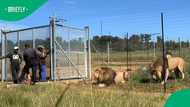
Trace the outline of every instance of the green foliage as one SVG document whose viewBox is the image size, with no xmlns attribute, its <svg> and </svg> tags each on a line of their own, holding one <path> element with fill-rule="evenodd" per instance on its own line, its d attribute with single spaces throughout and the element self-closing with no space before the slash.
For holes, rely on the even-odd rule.
<svg viewBox="0 0 190 107">
<path fill-rule="evenodd" d="M 133 73 L 132 76 L 131 80 L 132 79 L 131 81 L 139 83 L 147 83 L 151 81 L 151 76 L 149 71 L 148 70 L 144 70 L 140 69 L 138 71 Z"/>
<path fill-rule="evenodd" d="M 92 40 L 91 39 L 92 47 L 92 51 L 95 52 L 96 52 L 97 49 L 100 52 L 106 52 L 107 50 L 107 43 L 110 42 L 110 49 L 115 52 L 127 51 L 127 43 L 128 45 L 128 51 L 133 51 L 148 50 L 152 50 L 156 45 L 156 50 L 161 49 L 162 47 L 162 40 L 161 36 L 157 36 L 157 40 L 155 41 L 152 40 L 152 35 L 148 34 L 132 34 L 134 35 L 130 35 L 128 39 L 126 38 L 127 37 L 122 38 L 117 36 L 108 35 L 98 36 L 94 36 Z M 178 50 L 178 49 L 180 46 L 179 42 L 177 42 L 173 40 L 168 40 L 164 42 L 166 43 L 165 44 L 167 48 L 167 49 L 172 50 Z M 189 41 L 181 41 L 181 48 L 188 48 L 189 46 Z M 128 40 L 128 44 L 127 41 L 127 39 Z"/>
</svg>

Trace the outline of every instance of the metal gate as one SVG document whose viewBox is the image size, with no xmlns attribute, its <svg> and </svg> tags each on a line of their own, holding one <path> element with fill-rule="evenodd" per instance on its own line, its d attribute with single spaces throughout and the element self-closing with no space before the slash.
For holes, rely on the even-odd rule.
<svg viewBox="0 0 190 107">
<path fill-rule="evenodd" d="M 46 64 L 47 68 L 47 78 L 51 79 L 52 80 L 67 79 L 80 78 L 87 78 L 89 75 L 88 71 L 90 70 L 89 66 L 88 66 L 90 58 L 88 58 L 88 50 L 90 51 L 91 50 L 87 48 L 87 37 L 89 36 L 88 26 L 83 29 L 68 27 L 58 24 L 56 24 L 55 18 L 52 18 L 49 25 L 47 25 L 18 30 L 12 31 L 1 31 L 1 55 L 4 56 L 8 54 L 8 53 L 12 51 L 14 46 L 19 46 L 21 53 L 22 53 L 24 48 L 24 44 L 29 44 L 34 48 L 39 45 L 44 45 L 49 51 L 50 49 L 50 54 L 47 58 Z M 13 78 L 11 77 L 10 64 L 9 59 L 3 59 L 1 62 L 1 77 L 2 81 L 6 80 L 10 80 Z M 21 70 L 23 69 L 24 63 L 22 63 L 21 66 Z"/>
<path fill-rule="evenodd" d="M 1 51 L 3 57 L 4 56 L 13 51 L 14 46 L 18 46 L 20 49 L 21 54 L 23 53 L 24 47 L 25 44 L 29 44 L 34 48 L 38 45 L 40 44 L 45 46 L 48 50 L 49 49 L 49 45 L 50 39 L 49 41 L 50 35 L 50 31 L 49 33 L 50 27 L 49 25 L 43 25 L 45 26 L 41 26 L 29 28 L 17 30 L 11 31 L 2 31 L 2 47 Z M 10 65 L 10 60 L 8 59 L 3 59 L 2 62 L 2 80 L 12 80 Z M 50 68 L 49 70 L 50 64 L 50 59 L 48 55 L 47 60 L 47 64 L 46 62 L 47 68 L 47 77 L 50 77 Z M 24 65 L 24 60 L 23 63 L 21 65 L 21 71 Z"/>
<path fill-rule="evenodd" d="M 87 55 L 87 53 L 85 49 L 86 44 L 85 40 L 85 36 L 86 34 L 84 29 L 78 29 L 64 26 L 60 25 L 57 25 L 56 27 L 55 40 L 55 51 L 56 57 L 55 59 L 56 73 L 54 78 L 59 79 L 78 78 L 83 78 L 87 77 L 87 66 L 84 66 L 88 63 L 86 61 Z"/>
</svg>

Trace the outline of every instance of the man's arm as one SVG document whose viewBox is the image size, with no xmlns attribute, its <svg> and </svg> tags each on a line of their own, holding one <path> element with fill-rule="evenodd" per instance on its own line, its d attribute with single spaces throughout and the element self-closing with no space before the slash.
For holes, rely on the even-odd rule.
<svg viewBox="0 0 190 107">
<path fill-rule="evenodd" d="M 22 55 L 20 53 L 19 55 L 20 59 L 20 63 L 22 63 L 23 59 Z"/>
<path fill-rule="evenodd" d="M 1 60 L 6 58 L 6 56 L 1 56 L 0 59 Z"/>
<path fill-rule="evenodd" d="M 0 60 L 7 58 L 9 58 L 10 57 L 10 53 L 4 56 L 2 56 L 1 55 Z"/>
<path fill-rule="evenodd" d="M 45 58 L 50 54 L 50 50 L 47 50 L 47 51 L 44 57 Z"/>
</svg>

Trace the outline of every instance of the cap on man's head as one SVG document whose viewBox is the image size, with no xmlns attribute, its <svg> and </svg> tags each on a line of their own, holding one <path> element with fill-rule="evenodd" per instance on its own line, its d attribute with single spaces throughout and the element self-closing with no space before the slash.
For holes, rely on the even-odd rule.
<svg viewBox="0 0 190 107">
<path fill-rule="evenodd" d="M 43 49 L 46 48 L 42 45 L 38 45 L 37 48 L 39 49 Z"/>
<path fill-rule="evenodd" d="M 20 47 L 16 46 L 15 45 L 14 50 L 18 50 L 19 48 Z"/>
</svg>

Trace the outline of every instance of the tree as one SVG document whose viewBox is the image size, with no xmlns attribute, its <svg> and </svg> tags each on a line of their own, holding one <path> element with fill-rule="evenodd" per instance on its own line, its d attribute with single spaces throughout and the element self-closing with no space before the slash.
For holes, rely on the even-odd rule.
<svg viewBox="0 0 190 107">
<path fill-rule="evenodd" d="M 133 34 L 129 39 L 129 43 L 131 46 L 132 50 L 135 50 L 138 49 L 136 50 L 141 49 L 141 41 L 142 43 L 140 36 L 135 34 Z"/>
<path fill-rule="evenodd" d="M 161 36 L 157 36 L 157 42 L 156 46 L 157 48 L 161 48 L 162 46 L 162 40 Z"/>
</svg>

